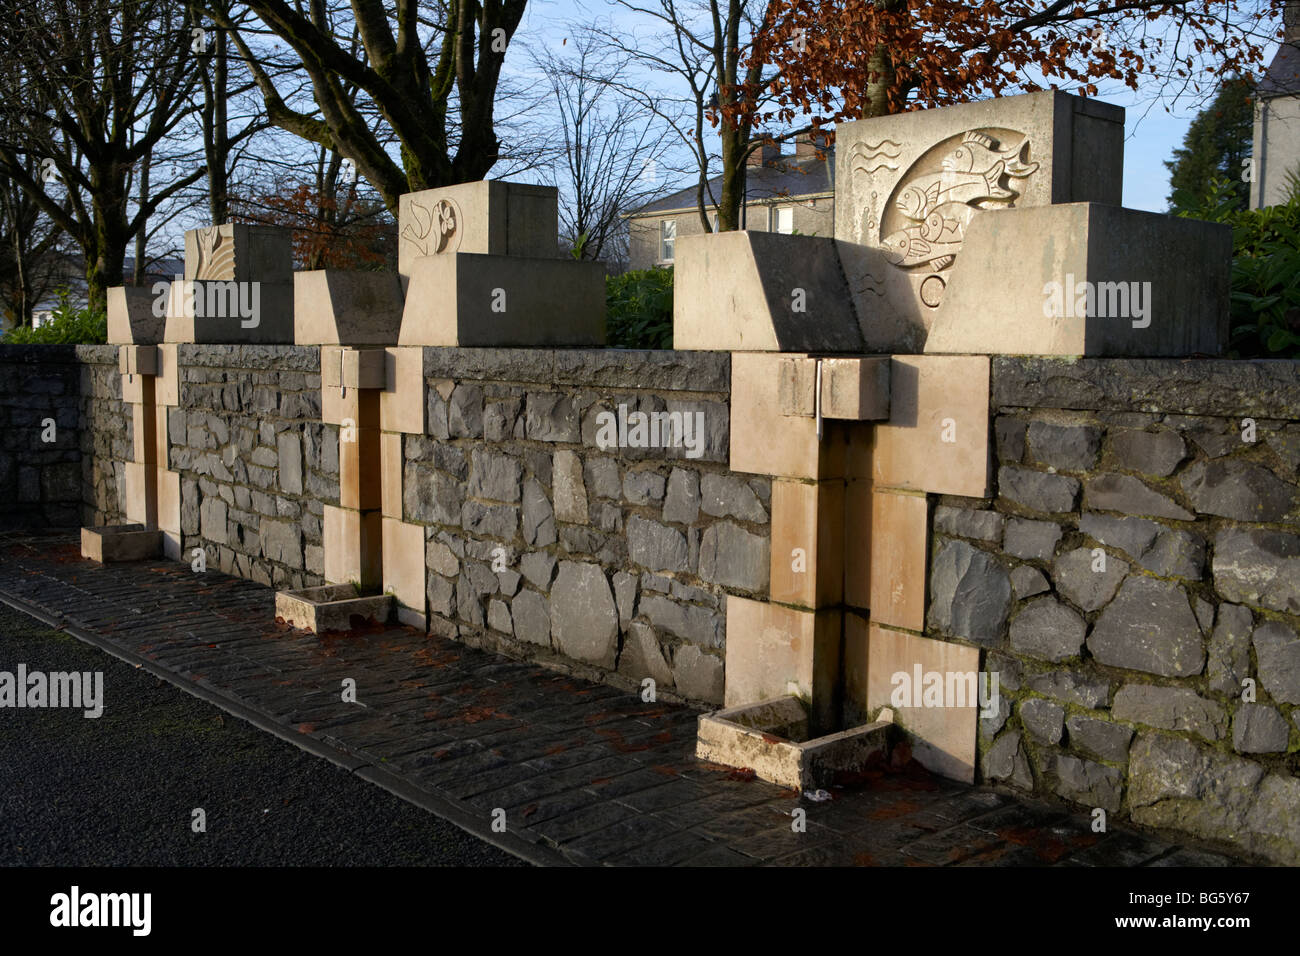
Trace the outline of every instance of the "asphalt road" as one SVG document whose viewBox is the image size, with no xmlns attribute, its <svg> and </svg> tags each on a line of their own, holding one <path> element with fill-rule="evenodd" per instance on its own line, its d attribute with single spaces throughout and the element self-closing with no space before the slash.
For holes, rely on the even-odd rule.
<svg viewBox="0 0 1300 956">
<path fill-rule="evenodd" d="M 81 710 L 0 708 L 0 866 L 135 866 L 329 866 L 386 865 L 523 866 L 523 862 L 328 762 L 305 753 L 152 676 L 0 604 L 0 671 L 16 672 L 20 662 L 30 671 L 103 671 L 103 716 L 88 720 Z M 206 833 L 192 832 L 193 809 L 205 810 Z"/>
</svg>

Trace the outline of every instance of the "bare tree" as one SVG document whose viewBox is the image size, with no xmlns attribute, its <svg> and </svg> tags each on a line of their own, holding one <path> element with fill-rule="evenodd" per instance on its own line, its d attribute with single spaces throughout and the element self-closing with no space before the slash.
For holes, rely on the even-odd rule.
<svg viewBox="0 0 1300 956">
<path fill-rule="evenodd" d="M 672 143 L 673 127 L 642 102 L 621 92 L 630 82 L 625 75 L 630 57 L 610 52 L 602 37 L 589 33 L 582 35 L 559 56 L 550 49 L 534 54 L 534 63 L 546 79 L 556 117 L 556 150 L 549 177 L 559 191 L 561 240 L 580 258 L 623 264 L 627 258 L 627 235 L 624 215 L 665 192 L 664 164 Z"/>
<path fill-rule="evenodd" d="M 60 228 L 47 216 L 43 215 L 38 203 L 11 179 L 5 179 L 0 184 L 0 310 L 12 326 L 31 325 L 34 306 L 55 289 L 57 282 L 57 260 L 66 237 Z"/>
<path fill-rule="evenodd" d="M 124 255 L 133 237 L 148 227 L 150 216 L 205 175 L 177 127 L 192 114 L 190 98 L 198 82 L 196 62 L 190 55 L 190 22 L 184 8 L 161 0 L 140 0 L 126 5 L 104 0 L 31 0 L 16 9 L 0 37 L 0 91 L 5 122 L 0 123 L 0 172 L 21 187 L 47 217 L 57 224 L 84 253 L 89 300 L 97 308 L 105 307 L 107 288 L 122 283 Z M 150 167 L 146 188 L 137 195 L 132 182 L 138 166 L 142 180 L 144 163 Z"/>
<path fill-rule="evenodd" d="M 422 6 L 432 15 L 421 17 L 421 0 L 353 0 L 348 7 L 315 0 L 307 7 L 298 0 L 247 0 L 242 5 L 295 51 L 312 85 L 315 109 L 293 108 L 244 36 L 234 16 L 217 3 L 205 3 L 209 15 L 229 34 L 258 84 L 270 120 L 282 128 L 349 159 L 393 210 L 403 192 L 483 178 L 501 156 L 493 113 L 507 47 L 522 18 L 526 0 L 443 0 Z M 367 119 L 368 105 L 383 119 L 381 132 Z M 389 133 L 400 147 L 400 162 L 389 153 Z"/>
<path fill-rule="evenodd" d="M 603 25 L 596 30 L 606 43 L 644 68 L 668 78 L 671 89 L 643 89 L 634 84 L 620 83 L 619 88 L 668 120 L 695 159 L 697 211 L 705 231 L 713 231 L 709 210 L 716 207 L 719 231 L 739 229 L 745 192 L 747 161 L 751 153 L 773 137 L 757 132 L 752 121 L 771 81 L 761 59 L 752 55 L 753 42 L 769 21 L 773 0 L 617 0 L 618 4 L 650 25 L 638 31 Z M 717 196 L 711 191 L 710 180 L 716 158 L 722 181 Z M 717 130 L 719 152 L 713 153 L 712 130 Z"/>
</svg>

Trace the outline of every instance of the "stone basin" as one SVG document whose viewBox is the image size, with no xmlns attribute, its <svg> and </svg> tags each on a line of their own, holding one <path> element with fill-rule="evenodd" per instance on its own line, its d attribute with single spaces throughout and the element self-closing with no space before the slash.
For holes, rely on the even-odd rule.
<svg viewBox="0 0 1300 956">
<path fill-rule="evenodd" d="M 134 523 L 81 529 L 81 552 L 83 557 L 101 563 L 133 561 L 162 557 L 162 532 L 158 529 L 149 529 L 143 524 Z"/>
<path fill-rule="evenodd" d="M 761 779 L 792 789 L 813 790 L 830 786 L 838 776 L 860 772 L 887 754 L 893 712 L 885 709 L 878 721 L 814 738 L 808 737 L 809 720 L 806 703 L 794 696 L 784 696 L 701 715 L 698 724 L 696 758 L 727 766 L 751 769 Z"/>
<path fill-rule="evenodd" d="M 388 594 L 362 594 L 351 584 L 323 586 L 292 591 L 279 591 L 276 595 L 276 616 L 292 626 L 309 630 L 315 633 L 352 630 L 369 622 L 387 623 L 394 599 Z"/>
</svg>

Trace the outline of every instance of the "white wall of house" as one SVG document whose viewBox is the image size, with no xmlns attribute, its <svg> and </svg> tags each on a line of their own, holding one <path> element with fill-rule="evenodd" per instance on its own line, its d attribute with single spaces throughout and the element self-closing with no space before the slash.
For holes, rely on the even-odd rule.
<svg viewBox="0 0 1300 956">
<path fill-rule="evenodd" d="M 1250 208 L 1275 205 L 1285 202 L 1287 190 L 1287 173 L 1294 170 L 1300 178 L 1300 95 L 1261 98 L 1256 101 L 1254 132 L 1254 175 L 1251 185 Z"/>
</svg>

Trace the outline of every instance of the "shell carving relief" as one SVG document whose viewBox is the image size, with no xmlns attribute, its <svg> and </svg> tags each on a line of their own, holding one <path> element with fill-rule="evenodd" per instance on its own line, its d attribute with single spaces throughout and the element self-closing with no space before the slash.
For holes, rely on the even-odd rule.
<svg viewBox="0 0 1300 956">
<path fill-rule="evenodd" d="M 196 279 L 224 280 L 233 278 L 235 265 L 234 242 L 223 236 L 219 225 L 198 228 L 196 238 L 198 258 L 195 274 Z"/>
</svg>

